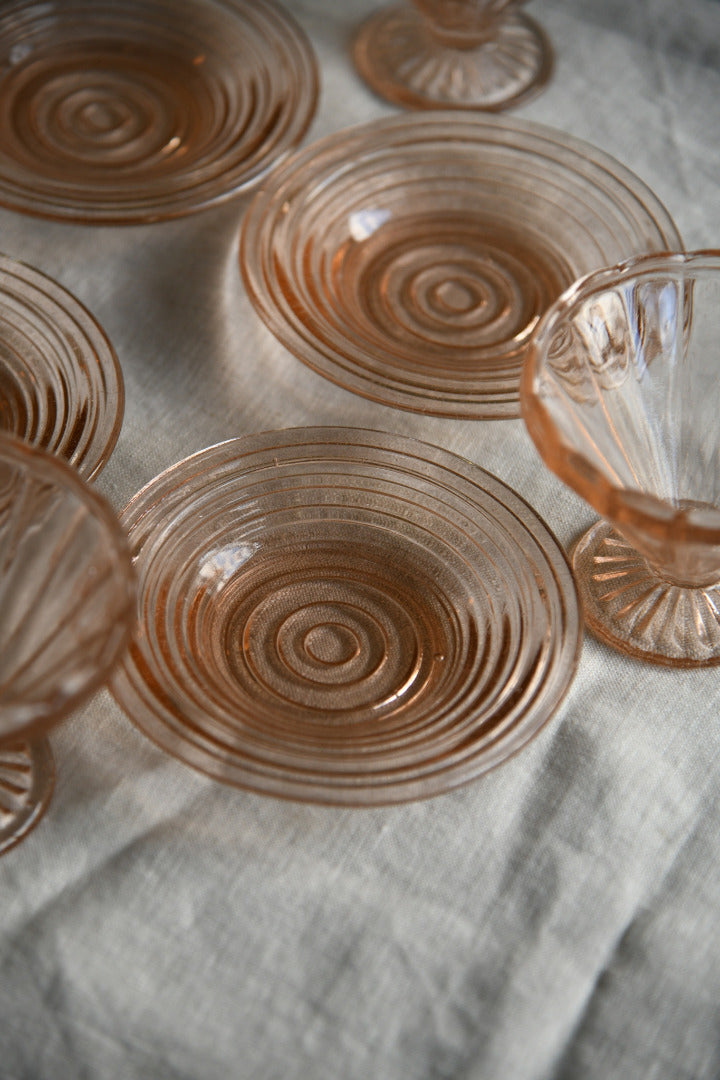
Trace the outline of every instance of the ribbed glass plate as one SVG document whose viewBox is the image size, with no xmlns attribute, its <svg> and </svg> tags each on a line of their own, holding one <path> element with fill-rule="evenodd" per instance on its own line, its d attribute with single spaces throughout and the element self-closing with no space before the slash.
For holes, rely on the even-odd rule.
<svg viewBox="0 0 720 1080">
<path fill-rule="evenodd" d="M 240 257 L 242 272 L 252 303 L 274 334 L 306 364 L 342 386 L 384 404 L 429 414 L 476 418 L 519 417 L 519 376 L 533 328 L 553 300 L 581 274 L 639 252 L 681 247 L 680 237 L 667 211 L 642 181 L 606 154 L 559 131 L 520 120 L 442 111 L 389 118 L 331 135 L 309 146 L 279 168 L 254 197 L 243 222 Z"/>
<path fill-rule="evenodd" d="M 317 69 L 311 46 L 293 19 L 271 0 L 63 0 L 62 4 L 39 3 L 35 0 L 6 0 L 0 8 L 0 205 L 44 216 L 87 222 L 142 222 L 185 214 L 217 202 L 251 185 L 303 137 L 314 113 L 318 89 Z"/>
<path fill-rule="evenodd" d="M 0 429 L 64 459 L 89 481 L 96 477 L 111 455 L 120 432 L 124 409 L 124 386 L 121 370 L 112 346 L 93 316 L 68 292 L 41 272 L 0 254 Z"/>
<path fill-rule="evenodd" d="M 110 687 L 137 726 L 172 755 L 220 780 L 262 793 L 309 801 L 368 806 L 435 795 L 476 778 L 520 749 L 549 719 L 571 683 L 580 645 L 580 623 L 574 585 L 563 551 L 535 512 L 499 480 L 463 459 L 425 443 L 377 432 L 339 428 L 301 428 L 246 437 L 211 447 L 168 469 L 137 494 L 123 513 L 139 578 L 139 632 Z"/>
</svg>

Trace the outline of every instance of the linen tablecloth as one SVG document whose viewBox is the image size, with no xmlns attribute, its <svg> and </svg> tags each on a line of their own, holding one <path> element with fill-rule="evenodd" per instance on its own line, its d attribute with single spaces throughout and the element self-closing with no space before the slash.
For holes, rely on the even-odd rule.
<svg viewBox="0 0 720 1080">
<path fill-rule="evenodd" d="M 283 802 L 222 786 L 166 756 L 137 731 L 105 690 L 52 734 L 58 774 L 54 800 L 36 832 L 0 860 L 0 1079 L 223 1080 L 571 1080 L 709 1080 L 720 1076 L 720 684 L 718 671 L 670 671 L 627 659 L 587 636 L 576 679 L 554 719 L 522 753 L 478 782 L 445 796 L 386 809 L 349 810 Z M 404 433 L 458 452 L 496 474 L 531 502 L 566 546 L 595 518 L 592 511 L 543 468 L 520 420 L 491 422 L 433 419 L 372 403 L 331 384 L 295 359 L 265 329 L 246 298 L 238 270 L 238 235 L 247 196 L 175 222 L 135 227 L 80 227 L 0 211 L 0 249 L 52 275 L 85 303 L 110 335 L 122 365 L 128 398 L 122 434 L 98 486 L 118 510 L 154 474 L 197 449 L 238 434 L 302 424 L 357 425 Z M 527 10 L 544 26 L 557 52 L 553 79 L 543 94 L 513 112 L 581 137 L 618 158 L 653 188 L 672 214 L 688 248 L 720 246 L 720 5 L 713 0 L 535 0 Z M 306 140 L 395 111 L 363 87 L 348 58 L 348 37 L 374 5 L 368 0 L 286 0 L 314 44 L 323 77 L 319 110 Z"/>
</svg>

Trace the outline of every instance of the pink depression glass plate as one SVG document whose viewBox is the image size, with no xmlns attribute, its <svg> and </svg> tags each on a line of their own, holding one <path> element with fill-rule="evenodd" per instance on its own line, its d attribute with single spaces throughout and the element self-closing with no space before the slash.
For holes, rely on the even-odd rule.
<svg viewBox="0 0 720 1080">
<path fill-rule="evenodd" d="M 608 155 L 568 135 L 528 121 L 456 112 L 435 111 L 393 117 L 333 134 L 300 151 L 275 171 L 254 197 L 244 219 L 239 259 L 247 290 L 258 313 L 280 341 L 310 367 L 349 390 L 384 404 L 429 414 L 473 418 L 518 418 L 520 373 L 534 326 L 553 300 L 580 275 L 636 253 L 682 246 L 668 211 L 641 180 Z"/>
<path fill-rule="evenodd" d="M 7 0 L 0 9 L 0 205 L 41 216 L 90 223 L 146 222 L 183 215 L 218 202 L 250 186 L 302 138 L 315 112 L 319 77 L 311 45 L 293 19 L 272 0 L 65 0 L 62 4 L 40 4 L 33 0 Z"/>
<path fill-rule="evenodd" d="M 359 429 L 299 428 L 239 438 L 205 449 L 164 472 L 133 497 L 121 518 L 129 537 L 139 581 L 139 633 L 111 681 L 111 691 L 136 725 L 168 753 L 221 781 L 265 794 L 312 802 L 368 806 L 432 796 L 473 780 L 520 749 L 549 719 L 571 684 L 580 648 L 580 621 L 573 579 L 561 548 L 534 511 L 498 479 L 451 453 L 412 439 Z"/>
<path fill-rule="evenodd" d="M 124 408 L 124 383 L 115 352 L 101 327 L 78 300 L 47 276 L 9 257 L 0 255 L 0 429 L 66 460 L 87 480 L 95 479 L 111 455 L 120 432 Z"/>
</svg>

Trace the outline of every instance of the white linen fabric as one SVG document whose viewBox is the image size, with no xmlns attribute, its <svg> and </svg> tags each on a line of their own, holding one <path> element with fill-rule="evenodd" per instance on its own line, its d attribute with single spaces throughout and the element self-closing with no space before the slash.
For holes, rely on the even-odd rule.
<svg viewBox="0 0 720 1080">
<path fill-rule="evenodd" d="M 480 781 L 433 800 L 366 812 L 301 805 L 250 794 L 211 781 L 155 749 L 104 691 L 52 736 L 59 775 L 54 800 L 38 830 L 0 860 L 0 1080 L 522 1080 L 715 1080 L 720 1074 L 720 684 L 719 671 L 671 671 L 626 659 L 587 636 L 577 678 L 557 715 L 525 751 Z M 306 424 L 358 425 L 406 433 L 458 452 L 495 473 L 528 499 L 566 545 L 594 518 L 592 511 L 543 467 L 520 421 L 476 422 L 428 418 L 374 404 L 329 383 L 294 358 L 265 330 L 245 295 L 238 269 L 238 233 L 247 198 L 173 222 L 134 227 L 80 227 L 0 211 L 0 249 L 47 272 L 83 300 L 114 341 L 124 372 L 128 402 L 120 443 L 97 485 L 117 509 L 160 470 L 204 446 L 241 433 Z M 513 113 L 555 126 L 609 152 L 647 181 L 670 210 L 688 248 L 720 246 L 720 4 L 713 0 L 535 0 L 527 9 L 546 28 L 556 51 L 556 70 L 545 92 Z M 323 76 L 319 111 L 307 139 L 397 111 L 374 97 L 354 73 L 346 48 L 353 29 L 374 5 L 368 0 L 285 0 L 314 43 Z"/>
</svg>

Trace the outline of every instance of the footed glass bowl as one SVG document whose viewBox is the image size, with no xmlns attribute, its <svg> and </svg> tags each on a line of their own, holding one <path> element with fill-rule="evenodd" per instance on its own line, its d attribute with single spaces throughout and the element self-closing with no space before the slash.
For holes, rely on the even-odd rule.
<svg viewBox="0 0 720 1080">
<path fill-rule="evenodd" d="M 604 517 L 576 544 L 573 562 L 588 625 L 603 639 L 628 654 L 668 665 L 695 666 L 720 663 L 720 256 L 720 250 L 639 257 L 592 274 L 575 284 L 550 308 L 537 328 L 523 375 L 522 402 L 527 427 L 547 465 Z"/>
<path fill-rule="evenodd" d="M 134 621 L 134 575 L 124 532 L 110 508 L 70 467 L 60 460 L 0 432 L 0 730 L 0 853 L 18 841 L 38 819 L 48 800 L 53 778 L 52 757 L 42 735 L 103 685 L 126 646 Z"/>
<path fill-rule="evenodd" d="M 545 85 L 553 68 L 552 48 L 542 28 L 521 10 L 523 0 L 412 0 L 380 8 L 361 25 L 353 44 L 353 58 L 359 72 L 372 89 L 392 103 L 408 108 L 456 108 L 494 111 L 514 106 L 537 94 Z"/>
</svg>

